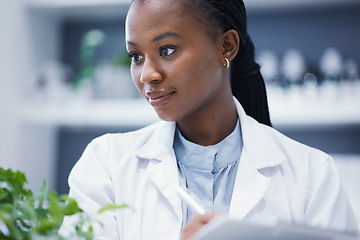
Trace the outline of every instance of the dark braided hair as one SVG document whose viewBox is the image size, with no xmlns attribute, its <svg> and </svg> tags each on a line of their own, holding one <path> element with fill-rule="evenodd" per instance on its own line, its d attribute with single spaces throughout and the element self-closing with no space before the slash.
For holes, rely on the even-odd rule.
<svg viewBox="0 0 360 240">
<path fill-rule="evenodd" d="M 238 99 L 247 114 L 261 123 L 271 126 L 268 107 L 266 91 L 264 81 L 260 71 L 260 67 L 255 61 L 254 57 L 255 51 L 254 45 L 247 31 L 247 18 L 245 6 L 243 0 L 175 0 L 179 3 L 193 10 L 204 23 L 210 26 L 210 35 L 215 39 L 217 34 L 225 32 L 231 29 L 235 30 L 239 33 L 240 43 L 239 52 L 232 62 L 231 69 L 231 86 L 233 95 Z"/>
<path fill-rule="evenodd" d="M 260 71 L 260 67 L 255 61 L 254 55 L 255 51 L 254 45 L 247 31 L 247 18 L 245 6 L 243 0 L 176 0 L 176 1 L 194 12 L 201 22 L 209 26 L 209 34 L 214 41 L 218 35 L 227 31 L 233 29 L 239 34 L 240 42 L 239 50 L 237 55 L 233 60 L 231 66 L 231 85 L 232 93 L 239 101 L 247 114 L 261 123 L 271 126 L 268 107 L 266 91 L 264 81 Z"/>
</svg>

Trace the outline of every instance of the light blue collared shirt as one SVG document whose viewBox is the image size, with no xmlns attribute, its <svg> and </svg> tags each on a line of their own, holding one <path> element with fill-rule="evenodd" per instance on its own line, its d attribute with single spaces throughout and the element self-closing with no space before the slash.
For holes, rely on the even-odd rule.
<svg viewBox="0 0 360 240">
<path fill-rule="evenodd" d="M 239 119 L 234 130 L 234 131 L 223 140 L 215 145 L 207 146 L 202 146 L 191 142 L 185 139 L 177 127 L 174 140 L 174 147 L 180 176 L 182 180 L 180 184 L 188 188 L 197 195 L 206 211 L 207 212 L 212 212 L 216 211 L 228 213 L 238 166 L 243 144 Z M 188 222 L 193 214 L 192 212 L 183 206 L 184 219 L 183 223 Z"/>
</svg>

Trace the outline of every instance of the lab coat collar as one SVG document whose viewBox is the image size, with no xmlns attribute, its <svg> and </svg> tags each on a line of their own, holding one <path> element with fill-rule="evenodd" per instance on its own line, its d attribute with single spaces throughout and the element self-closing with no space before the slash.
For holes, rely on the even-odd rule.
<svg viewBox="0 0 360 240">
<path fill-rule="evenodd" d="M 173 145 L 174 137 L 176 126 L 176 122 L 169 122 L 161 121 L 149 127 L 153 127 L 157 130 L 149 132 L 151 134 L 141 148 L 134 154 L 139 158 L 147 159 L 151 160 L 162 161 L 173 151 Z"/>
<path fill-rule="evenodd" d="M 240 103 L 234 98 L 241 126 L 243 142 L 243 149 L 247 154 L 255 168 L 259 170 L 264 168 L 276 166 L 286 161 L 287 159 L 278 145 L 274 140 L 272 135 L 269 134 L 265 129 L 270 127 L 266 126 L 260 127 L 259 123 L 254 119 L 248 116 L 245 112 Z"/>
</svg>

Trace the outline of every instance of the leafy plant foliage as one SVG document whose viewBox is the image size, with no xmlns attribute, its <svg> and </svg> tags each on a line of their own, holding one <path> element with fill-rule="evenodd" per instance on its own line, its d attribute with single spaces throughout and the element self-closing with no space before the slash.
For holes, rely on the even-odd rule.
<svg viewBox="0 0 360 240">
<path fill-rule="evenodd" d="M 64 239 L 58 232 L 63 220 L 63 216 L 77 215 L 77 221 L 74 226 L 75 238 L 89 240 L 93 239 L 93 224 L 96 220 L 84 213 L 79 207 L 76 201 L 66 195 L 58 195 L 56 191 L 47 191 L 45 181 L 39 194 L 35 196 L 31 190 L 26 186 L 27 180 L 23 172 L 0 168 L 0 239 L 5 240 L 30 240 L 43 238 L 44 239 L 53 239 L 62 240 Z M 99 215 L 103 212 L 128 207 L 126 204 L 120 205 L 109 204 L 101 208 L 98 212 Z"/>
</svg>

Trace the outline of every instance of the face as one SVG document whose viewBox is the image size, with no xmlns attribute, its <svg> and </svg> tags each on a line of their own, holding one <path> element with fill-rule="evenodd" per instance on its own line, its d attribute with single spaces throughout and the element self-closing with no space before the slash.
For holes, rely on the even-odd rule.
<svg viewBox="0 0 360 240">
<path fill-rule="evenodd" d="M 223 48 L 219 40 L 212 39 L 205 24 L 197 19 L 193 12 L 172 0 L 147 0 L 145 1 L 135 1 L 129 10 L 126 22 L 126 37 L 127 49 L 132 59 L 131 71 L 134 83 L 141 93 L 154 108 L 160 118 L 167 121 L 179 121 L 198 116 L 206 112 L 213 111 L 215 106 L 219 103 L 224 94 L 228 94 L 229 81 L 224 79 L 223 54 Z"/>
</svg>

